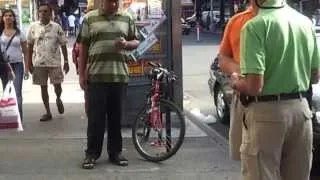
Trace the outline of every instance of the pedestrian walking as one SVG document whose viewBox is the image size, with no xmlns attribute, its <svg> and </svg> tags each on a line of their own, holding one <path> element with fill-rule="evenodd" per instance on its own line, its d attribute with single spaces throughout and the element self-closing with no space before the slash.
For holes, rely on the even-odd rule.
<svg viewBox="0 0 320 180">
<path fill-rule="evenodd" d="M 317 83 L 319 79 L 320 57 L 313 25 L 310 19 L 288 6 L 285 0 L 255 0 L 254 4 L 254 8 L 258 9 L 258 14 L 246 24 L 241 33 L 240 42 L 240 69 L 242 76 L 232 76 L 232 87 L 241 93 L 241 101 L 246 108 L 243 123 L 243 137 L 240 149 L 241 155 L 242 175 L 244 180 L 309 180 L 312 160 L 312 113 L 308 105 L 306 98 L 310 82 Z"/>
<path fill-rule="evenodd" d="M 53 84 L 56 95 L 56 103 L 59 113 L 62 114 L 64 113 L 64 107 L 63 103 L 61 99 L 62 89 L 61 85 L 64 77 L 61 65 L 61 53 L 59 47 L 60 46 L 64 58 L 63 65 L 63 71 L 67 74 L 69 70 L 68 57 L 66 45 L 67 44 L 67 40 L 63 31 L 60 25 L 50 20 L 51 18 L 52 10 L 48 4 L 41 4 L 38 11 L 40 21 L 32 23 L 30 26 L 29 31 L 27 36 L 29 53 L 29 60 L 28 67 L 30 74 L 32 72 L 33 84 L 40 85 L 41 89 L 41 94 L 44 105 L 47 113 L 41 116 L 40 121 L 48 121 L 52 119 L 52 115 L 49 104 L 48 86 L 47 83 L 49 77 L 51 84 Z"/>
<path fill-rule="evenodd" d="M 90 169 L 94 168 L 96 160 L 100 157 L 102 150 L 105 129 L 106 117 L 107 115 L 107 126 L 108 138 L 107 149 L 110 161 L 117 165 L 124 166 L 128 165 L 128 160 L 122 154 L 122 147 L 121 124 L 122 119 L 125 118 L 124 109 L 126 96 L 127 84 L 129 79 L 129 75 L 126 55 L 122 52 L 133 50 L 137 48 L 139 44 L 138 37 L 138 32 L 132 19 L 127 15 L 119 11 L 119 0 L 103 0 L 102 8 L 89 12 L 84 18 L 80 35 L 80 52 L 79 75 L 80 86 L 87 91 L 88 99 L 88 118 L 87 141 L 87 146 L 85 158 L 83 162 L 82 167 L 86 169 Z"/>
<path fill-rule="evenodd" d="M 233 74 L 240 74 L 240 33 L 242 28 L 248 20 L 252 19 L 255 16 L 256 12 L 253 8 L 250 1 L 250 5 L 247 10 L 237 14 L 232 17 L 227 24 L 224 33 L 223 39 L 222 39 L 219 51 L 219 64 L 223 72 L 230 76 Z M 233 95 L 231 106 L 230 118 L 229 141 L 229 146 L 230 158 L 234 160 L 240 160 L 240 148 L 242 136 L 242 120 L 244 116 L 244 108 L 241 103 L 239 97 L 239 92 L 235 91 Z"/>
<path fill-rule="evenodd" d="M 68 17 L 69 32 L 68 36 L 70 35 L 75 36 L 76 34 L 76 17 L 72 14 L 71 13 Z"/>
<path fill-rule="evenodd" d="M 61 19 L 61 24 L 63 31 L 67 34 L 69 29 L 69 25 L 67 24 L 69 24 L 68 19 L 68 15 L 67 17 L 65 12 L 62 12 Z"/>
<path fill-rule="evenodd" d="M 5 56 L 6 61 L 11 66 L 7 66 L 9 73 L 11 69 L 15 77 L 14 81 L 14 85 L 16 93 L 18 106 L 20 115 L 21 121 L 23 120 L 22 95 L 22 88 L 25 71 L 28 57 L 27 52 L 28 52 L 27 47 L 27 42 L 25 34 L 18 28 L 17 24 L 16 15 L 12 9 L 5 9 L 2 13 L 2 21 L 0 21 L 0 30 L 1 38 L 0 36 L 1 49 Z M 1 78 L 3 87 L 5 87 L 9 80 L 13 80 L 11 76 L 10 79 L 6 70 Z"/>
</svg>

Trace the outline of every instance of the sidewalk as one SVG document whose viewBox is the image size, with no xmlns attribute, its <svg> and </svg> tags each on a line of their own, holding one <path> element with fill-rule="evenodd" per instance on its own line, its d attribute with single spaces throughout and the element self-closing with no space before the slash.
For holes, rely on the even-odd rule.
<svg viewBox="0 0 320 180">
<path fill-rule="evenodd" d="M 57 115 L 55 104 L 51 104 L 51 108 L 55 118 L 50 122 L 40 122 L 39 118 L 43 110 L 42 103 L 27 103 L 24 105 L 25 119 L 25 131 L 21 133 L 11 132 L 1 132 L 0 141 L 1 144 L 0 149 L 1 156 L 0 161 L 0 180 L 18 180 L 22 179 L 31 180 L 86 180 L 90 179 L 97 180 L 101 179 L 116 180 L 176 180 L 207 180 L 222 180 L 226 179 L 231 180 L 238 180 L 239 172 L 238 165 L 228 160 L 227 152 L 218 143 L 214 142 L 202 131 L 195 125 L 191 121 L 187 120 L 187 130 L 184 144 L 175 156 L 168 160 L 160 163 L 154 163 L 146 161 L 139 156 L 133 146 L 132 142 L 130 129 L 123 129 L 123 135 L 124 139 L 123 146 L 123 152 L 129 159 L 129 167 L 118 167 L 110 164 L 107 160 L 106 149 L 97 163 L 96 169 L 89 171 L 80 168 L 83 157 L 86 144 L 86 120 L 84 117 L 83 107 L 82 103 L 66 103 L 65 106 L 66 111 L 64 115 Z"/>
</svg>

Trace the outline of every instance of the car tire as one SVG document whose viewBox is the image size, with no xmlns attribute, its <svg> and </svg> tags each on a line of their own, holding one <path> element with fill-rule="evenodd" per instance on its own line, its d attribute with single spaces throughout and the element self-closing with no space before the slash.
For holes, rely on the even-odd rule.
<svg viewBox="0 0 320 180">
<path fill-rule="evenodd" d="M 229 124 L 230 120 L 230 108 L 227 101 L 226 101 L 224 93 L 220 85 L 221 84 L 216 84 L 214 88 L 214 102 L 217 115 L 217 120 L 223 124 Z"/>
</svg>

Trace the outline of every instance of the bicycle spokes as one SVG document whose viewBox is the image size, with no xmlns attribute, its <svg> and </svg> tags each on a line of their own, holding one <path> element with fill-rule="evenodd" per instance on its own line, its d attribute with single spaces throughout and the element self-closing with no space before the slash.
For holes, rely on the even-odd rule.
<svg viewBox="0 0 320 180">
<path fill-rule="evenodd" d="M 133 132 L 133 137 L 135 146 L 140 154 L 147 159 L 154 161 L 159 161 L 167 159 L 175 153 L 181 145 L 182 143 L 185 131 L 185 124 L 184 119 L 180 111 L 171 104 L 166 101 L 159 104 L 158 112 L 150 110 L 151 107 L 145 109 L 139 116 L 134 123 Z"/>
</svg>

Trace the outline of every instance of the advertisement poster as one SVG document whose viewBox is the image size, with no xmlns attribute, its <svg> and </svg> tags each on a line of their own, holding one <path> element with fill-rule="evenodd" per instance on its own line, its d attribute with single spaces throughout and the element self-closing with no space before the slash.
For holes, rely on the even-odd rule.
<svg viewBox="0 0 320 180">
<path fill-rule="evenodd" d="M 146 38 L 152 33 L 166 20 L 166 16 L 164 15 L 159 19 L 151 19 L 149 20 L 147 25 L 143 27 L 140 31 L 141 35 L 145 38 Z"/>
<path fill-rule="evenodd" d="M 156 36 L 154 35 L 156 34 L 153 34 L 149 36 L 142 42 L 141 43 L 137 49 L 133 51 L 130 55 L 130 59 L 131 57 L 134 61 L 138 61 L 139 58 L 156 43 L 158 42 L 158 40 Z"/>
<path fill-rule="evenodd" d="M 122 6 L 123 10 L 131 16 L 135 21 L 141 36 L 141 43 L 137 49 L 128 54 L 130 59 L 135 62 L 128 65 L 129 67 L 129 72 L 131 76 L 144 75 L 145 62 L 152 61 L 156 58 L 157 53 L 161 53 L 161 43 L 157 35 L 159 31 L 157 31 L 160 27 L 167 19 L 167 18 L 162 9 L 162 0 L 122 0 Z M 146 55 L 148 57 L 152 57 L 152 59 L 145 59 Z M 152 56 L 149 55 L 152 54 Z M 156 60 L 159 61 L 159 59 Z"/>
</svg>

